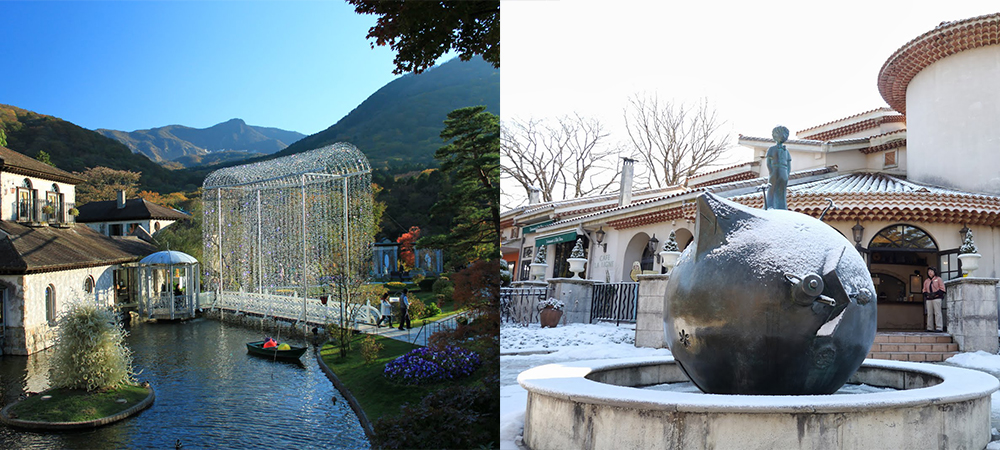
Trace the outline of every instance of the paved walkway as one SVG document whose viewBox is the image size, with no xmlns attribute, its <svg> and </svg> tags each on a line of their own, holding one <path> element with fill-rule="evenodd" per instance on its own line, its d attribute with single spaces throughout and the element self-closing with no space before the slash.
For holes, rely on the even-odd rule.
<svg viewBox="0 0 1000 450">
<path fill-rule="evenodd" d="M 371 325 L 363 324 L 359 326 L 360 331 L 367 334 L 374 334 L 422 346 L 426 346 L 430 331 L 430 326 L 421 327 L 414 321 L 412 329 L 406 329 L 400 330 L 395 327 L 389 327 L 385 324 L 380 328 Z M 399 325 L 394 320 L 394 325 Z"/>
</svg>

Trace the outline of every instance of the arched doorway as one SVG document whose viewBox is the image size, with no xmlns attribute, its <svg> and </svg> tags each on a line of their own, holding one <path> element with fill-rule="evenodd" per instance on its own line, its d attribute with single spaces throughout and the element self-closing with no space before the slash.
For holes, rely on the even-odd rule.
<svg viewBox="0 0 1000 450">
<path fill-rule="evenodd" d="M 870 271 L 873 275 L 878 301 L 878 329 L 883 330 L 924 330 L 924 306 L 921 292 L 922 282 L 926 275 L 926 269 L 930 266 L 939 267 L 939 255 L 938 246 L 930 234 L 916 226 L 905 224 L 896 224 L 884 228 L 874 235 L 868 246 Z"/>
<path fill-rule="evenodd" d="M 679 228 L 675 230 L 675 239 L 678 245 L 679 251 L 684 251 L 693 241 L 693 233 L 689 230 L 685 228 Z"/>
<path fill-rule="evenodd" d="M 642 231 L 633 236 L 626 247 L 625 253 L 622 262 L 622 274 L 621 281 L 627 282 L 632 280 L 630 275 L 632 271 L 635 262 L 639 262 L 641 270 L 653 270 L 653 266 L 655 258 L 655 253 L 651 252 L 648 247 L 650 236 Z"/>
</svg>

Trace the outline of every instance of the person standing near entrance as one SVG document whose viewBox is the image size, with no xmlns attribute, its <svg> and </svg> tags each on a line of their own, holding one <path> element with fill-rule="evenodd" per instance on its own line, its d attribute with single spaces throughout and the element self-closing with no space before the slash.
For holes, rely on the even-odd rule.
<svg viewBox="0 0 1000 450">
<path fill-rule="evenodd" d="M 943 331 L 942 310 L 942 300 L 945 295 L 945 287 L 942 279 L 938 276 L 936 267 L 930 267 L 927 269 L 928 279 L 924 281 L 922 292 L 925 300 L 925 308 L 927 316 L 926 323 L 926 331 Z"/>
<path fill-rule="evenodd" d="M 403 330 L 405 324 L 406 329 L 410 329 L 411 327 L 409 312 L 409 304 L 407 295 L 408 291 L 405 287 L 402 291 L 400 299 L 401 313 L 399 330 Z"/>
</svg>

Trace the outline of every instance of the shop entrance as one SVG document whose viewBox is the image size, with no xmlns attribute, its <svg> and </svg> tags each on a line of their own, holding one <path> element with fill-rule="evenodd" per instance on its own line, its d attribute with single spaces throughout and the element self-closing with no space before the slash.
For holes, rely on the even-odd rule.
<svg viewBox="0 0 1000 450">
<path fill-rule="evenodd" d="M 876 290 L 878 302 L 878 330 L 883 331 L 918 331 L 924 329 L 924 305 L 921 290 L 928 266 L 940 267 L 939 248 L 927 232 L 912 225 L 900 224 L 884 228 L 875 235 L 869 244 L 869 267 Z"/>
</svg>

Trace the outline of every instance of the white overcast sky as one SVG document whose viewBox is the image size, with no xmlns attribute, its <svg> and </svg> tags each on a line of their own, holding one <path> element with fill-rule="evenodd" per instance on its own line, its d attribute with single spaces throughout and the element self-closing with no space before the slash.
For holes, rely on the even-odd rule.
<svg viewBox="0 0 1000 450">
<path fill-rule="evenodd" d="M 688 103 L 706 97 L 731 129 L 734 145 L 738 134 L 766 137 L 777 123 L 787 126 L 792 132 L 887 105 L 877 90 L 877 75 L 884 62 L 897 48 L 942 23 L 1000 11 L 999 2 L 975 1 L 797 1 L 793 2 L 624 0 L 553 0 L 549 1 L 503 1 L 501 8 L 503 73 L 501 95 L 501 120 L 547 118 L 574 113 L 599 118 L 612 132 L 612 140 L 625 140 L 622 111 L 628 97 L 635 93 L 655 93 L 662 99 Z M 749 151 L 735 153 L 733 159 L 749 159 Z"/>
</svg>

